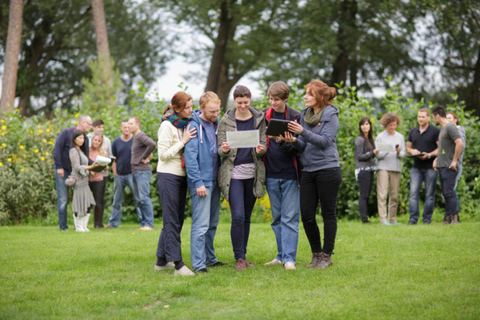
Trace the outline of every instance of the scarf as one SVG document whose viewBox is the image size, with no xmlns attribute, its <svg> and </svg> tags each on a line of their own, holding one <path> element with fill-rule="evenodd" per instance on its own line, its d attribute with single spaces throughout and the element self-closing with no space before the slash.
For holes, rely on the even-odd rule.
<svg viewBox="0 0 480 320">
<path fill-rule="evenodd" d="M 325 111 L 326 107 L 327 106 L 323 106 L 317 113 L 315 113 L 313 108 L 308 108 L 305 114 L 304 119 L 305 123 L 307 123 L 310 127 L 314 127 L 315 126 L 319 123 L 324 111 Z"/>
<path fill-rule="evenodd" d="M 183 128 L 188 124 L 190 119 L 181 119 L 175 111 L 174 113 L 168 116 L 163 115 L 161 121 L 165 120 L 169 121 L 175 127 L 179 129 Z"/>
</svg>

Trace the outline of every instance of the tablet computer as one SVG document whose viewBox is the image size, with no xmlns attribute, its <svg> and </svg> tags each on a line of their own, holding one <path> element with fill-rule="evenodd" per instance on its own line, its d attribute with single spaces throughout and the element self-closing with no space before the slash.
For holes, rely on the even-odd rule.
<svg viewBox="0 0 480 320">
<path fill-rule="evenodd" d="M 407 157 L 411 157 L 412 158 L 420 156 L 424 156 L 426 154 L 424 153 L 419 153 L 421 154 L 413 155 L 407 155 Z"/>
<path fill-rule="evenodd" d="M 282 135 L 282 137 L 287 130 L 288 132 L 288 126 L 289 120 L 271 119 L 268 125 L 267 129 L 266 134 L 272 136 L 278 136 Z"/>
</svg>

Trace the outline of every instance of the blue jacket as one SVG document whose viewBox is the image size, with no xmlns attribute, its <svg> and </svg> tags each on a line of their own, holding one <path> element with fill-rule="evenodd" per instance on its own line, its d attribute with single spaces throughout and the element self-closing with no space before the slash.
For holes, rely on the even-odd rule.
<svg viewBox="0 0 480 320">
<path fill-rule="evenodd" d="M 77 128 L 78 127 L 68 128 L 61 131 L 57 138 L 53 151 L 54 165 L 55 169 L 63 169 L 68 172 L 70 172 L 70 166 L 69 153 L 72 135 Z M 88 159 L 89 153 L 89 148 L 88 139 L 85 139 L 86 149 L 86 155 Z"/>
<path fill-rule="evenodd" d="M 213 167 L 211 149 L 212 145 L 216 146 L 218 141 L 209 141 L 200 119 L 201 110 L 194 110 L 189 124 L 191 129 L 196 127 L 197 131 L 196 138 L 191 139 L 185 146 L 184 158 L 187 176 L 188 188 L 197 188 L 203 186 L 208 187 L 212 186 L 213 171 Z M 217 164 L 220 165 L 220 160 L 217 154 Z M 219 119 L 218 117 L 214 125 L 218 125 Z"/>
<path fill-rule="evenodd" d="M 304 129 L 295 142 L 294 147 L 301 151 L 300 160 L 303 166 L 303 171 L 308 172 L 312 172 L 324 169 L 339 167 L 339 158 L 336 143 L 336 137 L 339 126 L 339 121 L 338 117 L 339 109 L 333 106 L 327 106 L 317 126 L 311 127 L 305 123 L 304 118 L 307 109 L 301 110 L 300 123 Z"/>
</svg>

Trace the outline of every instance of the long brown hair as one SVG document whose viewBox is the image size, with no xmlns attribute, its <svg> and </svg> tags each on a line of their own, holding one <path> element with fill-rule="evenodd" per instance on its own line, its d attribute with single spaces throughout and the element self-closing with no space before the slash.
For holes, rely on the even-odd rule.
<svg viewBox="0 0 480 320">
<path fill-rule="evenodd" d="M 375 149 L 375 146 L 373 138 L 373 129 L 371 121 L 368 117 L 364 117 L 360 120 L 359 125 L 359 137 L 362 137 L 364 140 L 368 148 L 372 151 Z M 370 129 L 368 133 L 368 138 L 366 137 L 361 128 L 361 126 L 366 122 L 368 122 L 370 125 Z"/>
<path fill-rule="evenodd" d="M 176 112 L 177 114 L 181 113 L 185 109 L 188 102 L 188 101 L 192 100 L 192 97 L 186 93 L 182 91 L 178 91 L 180 92 L 175 93 L 171 100 L 171 104 L 165 109 L 164 113 L 164 117 L 166 117 L 172 115 Z"/>
</svg>

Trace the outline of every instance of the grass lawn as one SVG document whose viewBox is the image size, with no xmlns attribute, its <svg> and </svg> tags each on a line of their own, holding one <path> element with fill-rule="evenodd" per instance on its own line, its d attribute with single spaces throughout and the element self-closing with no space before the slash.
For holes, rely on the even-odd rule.
<svg viewBox="0 0 480 320">
<path fill-rule="evenodd" d="M 264 267 L 263 263 L 272 260 L 276 253 L 276 244 L 269 224 L 252 224 L 248 258 L 257 266 L 240 273 L 235 271 L 228 223 L 221 223 L 217 232 L 216 243 L 217 257 L 229 266 L 210 269 L 210 273 L 187 277 L 173 277 L 173 271 L 153 271 L 156 248 L 161 224 L 157 222 L 155 231 L 140 231 L 135 224 L 123 224 L 116 230 L 93 230 L 89 233 L 59 232 L 56 227 L 39 227 L 25 226 L 0 228 L 0 319 L 56 319 L 130 318 L 153 319 L 163 318 L 180 319 L 265 319 L 276 318 L 299 319 L 369 319 L 373 318 L 418 319 L 480 319 L 480 222 L 464 222 L 458 225 L 445 226 L 437 222 L 427 225 L 382 227 L 378 223 L 364 226 L 358 222 L 340 221 L 333 266 L 325 270 L 311 270 L 304 267 L 311 259 L 308 242 L 301 226 L 296 271 L 285 271 L 282 266 Z M 189 237 L 191 220 L 187 220 L 182 234 L 184 259 L 190 268 Z"/>
</svg>

